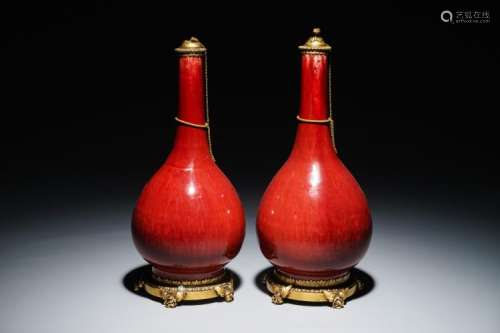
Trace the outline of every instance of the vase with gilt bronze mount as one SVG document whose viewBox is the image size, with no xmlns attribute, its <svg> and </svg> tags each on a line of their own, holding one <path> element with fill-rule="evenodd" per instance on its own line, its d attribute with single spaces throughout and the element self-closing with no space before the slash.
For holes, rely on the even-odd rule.
<svg viewBox="0 0 500 333">
<path fill-rule="evenodd" d="M 167 307 L 175 307 L 180 301 L 202 300 L 220 297 L 227 301 L 233 300 L 234 283 L 230 273 L 223 268 L 239 253 L 244 236 L 245 226 L 243 208 L 237 193 L 233 186 L 216 164 L 212 154 L 210 138 L 206 86 L 206 48 L 195 38 L 191 38 L 176 49 L 179 63 L 179 104 L 177 116 L 178 126 L 173 147 L 165 162 L 144 187 L 134 210 L 132 221 L 132 235 L 137 249 L 143 257 L 152 267 L 152 272 L 137 283 L 137 290 L 142 288 L 149 294 L 162 299 Z"/>
<path fill-rule="evenodd" d="M 286 299 L 310 302 L 329 302 L 335 307 L 342 307 L 346 299 L 351 296 L 362 286 L 361 282 L 351 277 L 351 270 L 363 257 L 369 245 L 372 231 L 372 221 L 366 198 L 358 183 L 339 158 L 334 141 L 331 105 L 329 55 L 331 48 L 319 35 L 319 29 L 314 29 L 314 35 L 304 44 L 299 47 L 301 54 L 301 91 L 296 138 L 289 158 L 271 181 L 261 200 L 257 216 L 257 230 L 261 251 L 273 265 L 274 271 L 267 275 L 266 282 L 274 303 L 281 304 Z"/>
</svg>

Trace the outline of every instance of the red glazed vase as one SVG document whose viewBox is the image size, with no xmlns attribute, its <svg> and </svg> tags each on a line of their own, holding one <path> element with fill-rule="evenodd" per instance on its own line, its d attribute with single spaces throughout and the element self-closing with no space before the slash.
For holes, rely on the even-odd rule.
<svg viewBox="0 0 500 333">
<path fill-rule="evenodd" d="M 211 156 L 206 128 L 194 126 L 202 126 L 206 123 L 205 109 L 205 47 L 194 38 L 184 43 L 191 48 L 178 48 L 179 55 L 179 107 L 177 117 L 179 122 L 173 147 L 165 162 L 143 189 L 135 208 L 132 221 L 132 233 L 136 247 L 145 260 L 153 266 L 153 273 L 159 277 L 176 280 L 195 280 L 209 278 L 221 275 L 224 267 L 239 252 L 244 236 L 244 212 L 236 191 L 232 185 L 215 163 Z"/>
<path fill-rule="evenodd" d="M 278 271 L 297 279 L 332 279 L 348 273 L 361 259 L 369 246 L 372 230 L 371 216 L 364 193 L 357 182 L 338 157 L 332 140 L 329 123 L 312 121 L 329 119 L 328 66 L 328 56 L 329 46 L 319 37 L 314 37 L 301 47 L 301 96 L 299 117 L 305 121 L 299 122 L 294 145 L 291 154 L 286 162 L 272 180 L 261 200 L 257 216 L 257 229 L 261 251 Z"/>
</svg>

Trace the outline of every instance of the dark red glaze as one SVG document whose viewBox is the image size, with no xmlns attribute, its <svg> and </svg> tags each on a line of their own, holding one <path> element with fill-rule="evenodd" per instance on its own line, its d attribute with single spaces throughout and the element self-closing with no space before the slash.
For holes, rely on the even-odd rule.
<svg viewBox="0 0 500 333">
<path fill-rule="evenodd" d="M 165 278 L 188 280 L 208 278 L 220 274 L 224 266 L 239 252 L 244 236 L 244 214 L 242 206 L 235 189 L 212 159 L 209 150 L 206 129 L 179 124 L 173 148 L 165 162 L 144 188 L 133 213 L 132 230 L 135 245 L 145 260 L 152 264 L 154 273 Z M 205 124 L 204 73 L 204 56 L 179 56 L 179 105 L 178 118 L 192 123 Z"/>
<path fill-rule="evenodd" d="M 295 142 L 290 156 L 269 185 L 261 201 L 257 218 L 257 230 L 261 249 L 266 258 L 279 270 L 298 279 L 329 279 L 344 274 L 357 264 L 366 252 L 371 238 L 372 226 L 370 213 L 365 196 L 359 185 L 337 156 L 331 138 L 329 124 L 316 124 L 299 122 Z M 317 54 L 303 53 L 302 57 L 301 98 L 299 117 L 307 119 L 327 119 L 329 115 L 328 102 L 328 60 L 326 54 Z"/>
</svg>

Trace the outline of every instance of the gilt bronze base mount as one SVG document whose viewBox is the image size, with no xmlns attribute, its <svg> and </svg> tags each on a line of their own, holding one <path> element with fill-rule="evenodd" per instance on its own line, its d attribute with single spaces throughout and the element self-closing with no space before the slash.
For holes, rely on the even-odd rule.
<svg viewBox="0 0 500 333">
<path fill-rule="evenodd" d="M 226 270 L 222 275 L 213 278 L 202 280 L 170 280 L 158 277 L 150 273 L 138 280 L 134 287 L 136 292 L 142 289 L 151 296 L 162 299 L 166 308 L 175 308 L 180 302 L 189 301 L 197 301 L 221 298 L 228 303 L 234 300 L 234 282 L 230 272 Z"/>
<path fill-rule="evenodd" d="M 362 289 L 363 285 L 360 280 L 352 278 L 349 273 L 337 278 L 325 280 L 302 280 L 294 279 L 275 270 L 265 276 L 265 280 L 267 289 L 272 295 L 272 302 L 275 304 L 283 304 L 286 299 L 301 302 L 330 303 L 332 307 L 336 309 L 343 308 L 347 299 L 351 297 Z"/>
</svg>

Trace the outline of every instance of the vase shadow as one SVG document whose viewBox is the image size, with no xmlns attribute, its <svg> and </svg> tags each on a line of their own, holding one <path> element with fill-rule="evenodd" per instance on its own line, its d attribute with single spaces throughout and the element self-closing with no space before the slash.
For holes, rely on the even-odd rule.
<svg viewBox="0 0 500 333">
<path fill-rule="evenodd" d="M 375 279 L 371 275 L 364 271 L 356 268 L 351 270 L 351 277 L 362 282 L 364 287 L 354 295 L 346 300 L 346 304 L 359 298 L 363 297 L 369 293 L 375 288 L 376 284 Z M 254 279 L 254 284 L 260 291 L 269 296 L 269 301 L 271 301 L 272 294 L 267 290 L 265 280 L 266 275 L 271 274 L 274 268 L 272 267 L 268 267 L 257 274 Z M 285 303 L 295 304 L 299 305 L 308 306 L 325 306 L 326 303 L 321 303 L 303 302 L 285 299 Z"/>
<path fill-rule="evenodd" d="M 140 297 L 147 298 L 158 303 L 162 303 L 161 299 L 154 297 L 150 295 L 141 288 L 138 292 L 134 289 L 137 282 L 145 276 L 151 272 L 151 265 L 143 265 L 131 270 L 124 275 L 122 279 L 122 284 L 126 290 Z M 186 306 L 199 305 L 213 303 L 224 302 L 223 298 L 217 298 L 215 299 L 202 300 L 194 301 L 188 301 L 182 302 L 177 306 Z M 226 268 L 227 271 L 231 273 L 234 283 L 234 289 L 235 291 L 240 288 L 241 284 L 241 277 L 236 273 L 232 270 Z"/>
</svg>

